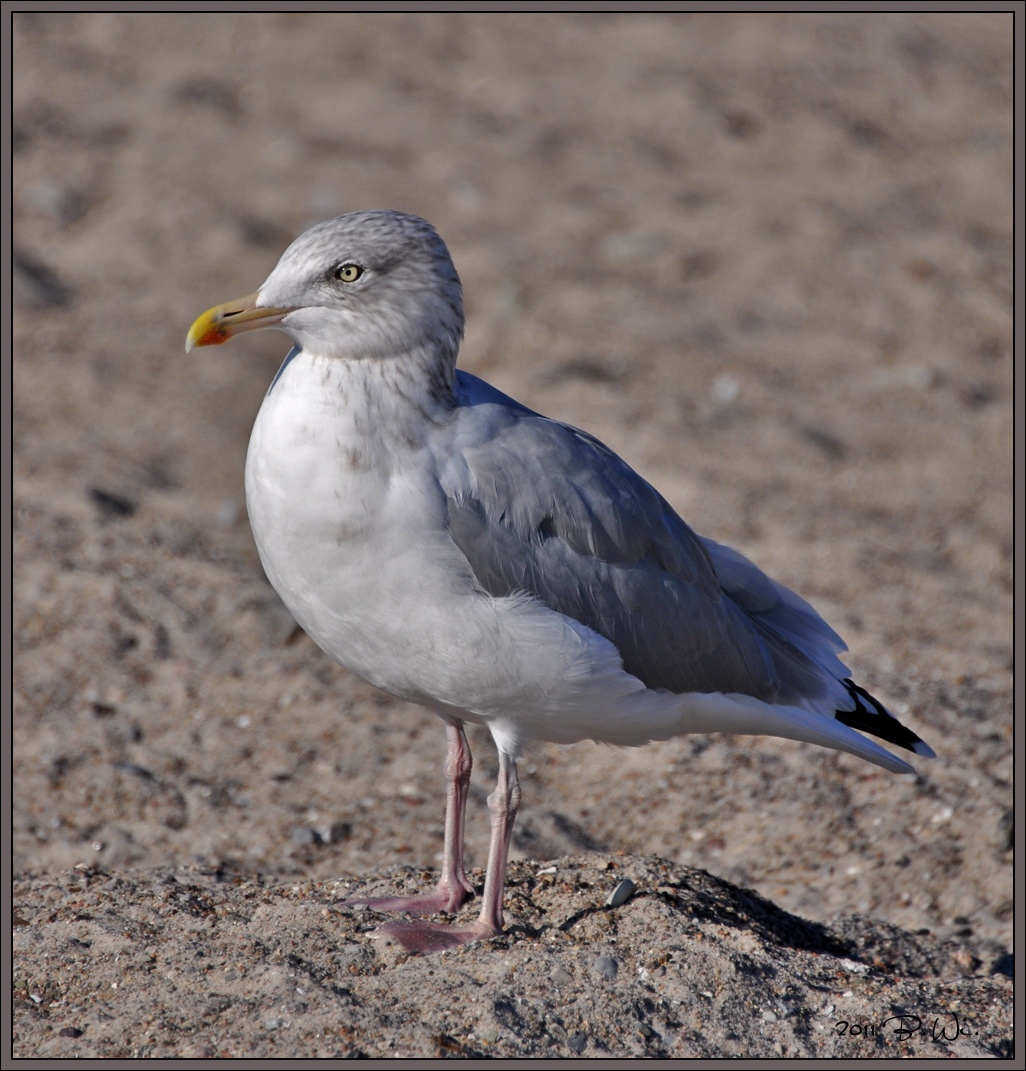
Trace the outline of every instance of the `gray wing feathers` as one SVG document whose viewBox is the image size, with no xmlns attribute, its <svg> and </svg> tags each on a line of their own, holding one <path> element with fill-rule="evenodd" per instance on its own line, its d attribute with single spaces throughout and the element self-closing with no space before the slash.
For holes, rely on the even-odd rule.
<svg viewBox="0 0 1026 1071">
<path fill-rule="evenodd" d="M 783 686 L 782 698 L 828 698 L 838 709 L 847 709 L 850 704 L 840 681 L 850 673 L 836 653 L 846 649 L 843 640 L 806 601 L 789 589 L 767 576 L 739 552 L 705 537 L 699 537 L 709 554 L 726 595 L 746 612 L 750 622 L 771 649 L 775 668 Z"/>
<path fill-rule="evenodd" d="M 449 430 L 451 450 L 439 473 L 448 502 L 450 531 L 485 591 L 497 596 L 526 592 L 602 634 L 617 646 L 627 670 L 652 687 L 677 692 L 738 692 L 771 702 L 814 700 L 838 687 L 836 680 L 847 672 L 834 653 L 844 645 L 806 602 L 773 581 L 737 552 L 695 535 L 649 484 L 600 442 L 580 431 L 537 415 L 463 373 L 463 405 L 456 409 Z"/>
</svg>

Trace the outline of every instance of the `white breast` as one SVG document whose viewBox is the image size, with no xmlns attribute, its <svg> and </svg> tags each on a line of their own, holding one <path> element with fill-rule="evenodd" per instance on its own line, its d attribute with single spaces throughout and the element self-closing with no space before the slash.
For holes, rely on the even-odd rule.
<svg viewBox="0 0 1026 1071">
<path fill-rule="evenodd" d="M 361 653 L 388 622 L 391 597 L 413 577 L 402 575 L 403 546 L 418 511 L 430 510 L 425 486 L 400 488 L 394 477 L 395 465 L 388 446 L 380 438 L 367 435 L 353 412 L 354 387 L 347 363 L 297 354 L 265 398 L 251 435 L 246 468 L 246 494 L 251 526 L 267 576 L 297 620 L 330 655 L 366 676 L 382 658 L 371 651 Z"/>
</svg>

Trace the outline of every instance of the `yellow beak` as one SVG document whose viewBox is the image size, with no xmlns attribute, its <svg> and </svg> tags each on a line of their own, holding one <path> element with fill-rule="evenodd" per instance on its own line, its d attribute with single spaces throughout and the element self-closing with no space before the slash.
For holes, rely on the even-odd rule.
<svg viewBox="0 0 1026 1071">
<path fill-rule="evenodd" d="M 243 331 L 275 326 L 295 308 L 259 307 L 256 303 L 259 294 L 255 293 L 243 298 L 214 307 L 203 313 L 192 325 L 187 336 L 185 348 L 187 353 L 195 346 L 221 345 L 234 335 Z"/>
</svg>

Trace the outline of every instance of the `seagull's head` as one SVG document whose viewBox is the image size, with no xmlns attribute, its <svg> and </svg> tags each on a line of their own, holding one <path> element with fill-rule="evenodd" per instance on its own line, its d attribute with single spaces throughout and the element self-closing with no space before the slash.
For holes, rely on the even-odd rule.
<svg viewBox="0 0 1026 1071">
<path fill-rule="evenodd" d="M 446 246 L 433 227 L 420 217 L 389 211 L 359 211 L 325 221 L 307 230 L 288 247 L 269 277 L 254 294 L 210 309 L 197 319 L 188 333 L 186 348 L 222 343 L 242 331 L 272 326 L 286 333 L 301 349 L 324 357 L 354 360 L 385 360 L 428 349 L 450 365 L 454 363 L 464 324 L 460 281 Z"/>
</svg>

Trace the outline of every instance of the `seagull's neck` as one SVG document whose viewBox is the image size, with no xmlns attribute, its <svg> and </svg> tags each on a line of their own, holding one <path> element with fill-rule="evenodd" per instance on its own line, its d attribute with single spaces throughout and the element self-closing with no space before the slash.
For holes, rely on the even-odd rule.
<svg viewBox="0 0 1026 1071">
<path fill-rule="evenodd" d="M 403 452 L 419 448 L 432 427 L 444 420 L 454 404 L 455 354 L 441 353 L 436 347 L 425 346 L 385 359 L 350 359 L 325 356 L 302 350 L 293 361 L 280 386 L 289 392 L 298 391 L 316 408 L 327 407 L 339 438 L 378 446 L 389 452 Z"/>
</svg>

